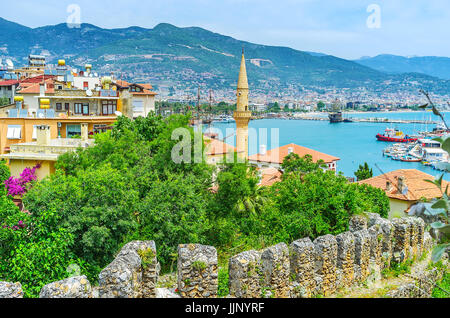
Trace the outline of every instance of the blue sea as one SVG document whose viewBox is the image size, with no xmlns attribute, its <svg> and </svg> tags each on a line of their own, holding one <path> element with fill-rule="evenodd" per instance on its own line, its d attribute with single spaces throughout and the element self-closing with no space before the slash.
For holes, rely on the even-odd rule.
<svg viewBox="0 0 450 318">
<path fill-rule="evenodd" d="M 357 123 L 338 123 L 332 124 L 326 121 L 289 120 L 277 119 L 251 120 L 249 128 L 255 128 L 257 133 L 262 128 L 268 129 L 267 138 L 258 134 L 258 141 L 256 145 L 250 142 L 249 149 L 249 156 L 258 153 L 261 144 L 266 144 L 268 150 L 276 147 L 293 143 L 331 155 L 339 157 L 338 170 L 348 177 L 353 177 L 360 164 L 367 162 L 372 169 L 375 176 L 398 169 L 417 169 L 434 176 L 439 176 L 443 173 L 418 163 L 412 163 L 396 161 L 383 156 L 382 150 L 393 143 L 379 142 L 376 138 L 377 133 L 383 133 L 387 127 L 400 129 L 406 134 L 414 134 L 420 131 L 431 131 L 436 125 L 410 124 Z M 387 113 L 357 113 L 345 114 L 344 117 L 355 117 L 367 118 L 371 117 L 412 120 L 431 120 L 436 121 L 440 119 L 429 112 L 391 112 Z M 212 127 L 218 129 L 222 134 L 222 139 L 230 135 L 230 130 L 235 129 L 235 122 L 231 123 L 214 123 Z M 279 146 L 275 142 L 271 147 L 271 128 L 279 128 Z M 224 141 L 235 146 L 235 135 Z M 447 174 L 444 179 L 450 180 Z"/>
</svg>

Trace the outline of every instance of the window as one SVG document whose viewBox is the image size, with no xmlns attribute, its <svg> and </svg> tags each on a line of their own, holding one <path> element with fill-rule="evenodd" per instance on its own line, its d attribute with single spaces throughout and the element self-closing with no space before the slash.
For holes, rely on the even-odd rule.
<svg viewBox="0 0 450 318">
<path fill-rule="evenodd" d="M 133 100 L 133 111 L 137 113 L 142 113 L 144 111 L 144 107 L 143 102 L 142 100 Z"/>
<path fill-rule="evenodd" d="M 110 100 L 108 101 L 102 101 L 102 114 L 105 115 L 111 115 L 115 113 L 117 109 L 117 102 L 114 100 Z"/>
<path fill-rule="evenodd" d="M 67 125 L 66 128 L 66 134 L 67 138 L 70 138 L 74 136 L 80 136 L 81 134 L 81 125 Z"/>
<path fill-rule="evenodd" d="M 75 103 L 74 106 L 74 113 L 77 114 L 81 114 L 82 112 L 82 104 L 80 103 Z"/>
<path fill-rule="evenodd" d="M 57 111 L 61 111 L 62 109 L 62 103 L 56 103 L 56 109 Z"/>
<path fill-rule="evenodd" d="M 7 139 L 21 139 L 21 129 L 22 127 L 18 125 L 8 125 L 7 135 Z"/>
<path fill-rule="evenodd" d="M 35 139 L 33 140 L 37 139 L 37 125 L 33 125 L 33 128 L 32 139 Z"/>
<path fill-rule="evenodd" d="M 84 103 L 82 106 L 82 114 L 85 115 L 89 115 L 89 105 L 88 103 Z"/>
<path fill-rule="evenodd" d="M 69 103 L 65 103 L 65 110 L 68 111 L 69 109 L 70 104 Z"/>
</svg>

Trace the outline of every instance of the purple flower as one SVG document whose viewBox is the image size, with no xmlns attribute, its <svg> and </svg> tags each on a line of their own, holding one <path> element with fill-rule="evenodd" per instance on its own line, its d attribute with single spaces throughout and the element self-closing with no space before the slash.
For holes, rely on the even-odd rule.
<svg viewBox="0 0 450 318">
<path fill-rule="evenodd" d="M 19 178 L 11 177 L 5 181 L 5 186 L 10 196 L 22 196 L 26 193 L 28 189 L 28 185 L 33 181 L 37 179 L 36 170 L 40 168 L 40 164 L 38 164 L 31 169 L 29 168 L 24 169 Z"/>
</svg>

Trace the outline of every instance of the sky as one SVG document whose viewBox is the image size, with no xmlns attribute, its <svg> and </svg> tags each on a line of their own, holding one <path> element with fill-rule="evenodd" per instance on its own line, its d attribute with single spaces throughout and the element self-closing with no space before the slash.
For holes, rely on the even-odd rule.
<svg viewBox="0 0 450 318">
<path fill-rule="evenodd" d="M 446 0 L 272 0 L 113 0 L 106 1 L 93 0 L 17 0 L 13 1 L 2 1 L 0 17 L 31 27 L 37 27 L 65 22 L 70 17 L 78 17 L 75 11 L 68 12 L 69 5 L 76 5 L 79 10 L 80 21 L 106 28 L 115 28 L 133 26 L 152 28 L 163 21 L 181 27 L 197 26 L 242 40 L 265 45 L 287 46 L 299 50 L 325 53 L 348 59 L 355 59 L 365 56 L 374 56 L 380 54 L 392 54 L 406 56 L 450 56 L 450 1 Z"/>
</svg>

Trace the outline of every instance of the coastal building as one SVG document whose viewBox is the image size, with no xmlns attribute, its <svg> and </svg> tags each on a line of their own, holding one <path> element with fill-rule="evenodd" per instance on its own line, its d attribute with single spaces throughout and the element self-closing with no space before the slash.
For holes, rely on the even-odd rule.
<svg viewBox="0 0 450 318">
<path fill-rule="evenodd" d="M 433 184 L 424 180 L 434 180 L 435 178 L 431 175 L 415 169 L 400 169 L 375 177 L 358 182 L 361 184 L 366 184 L 383 190 L 389 198 L 390 204 L 390 209 L 389 218 L 404 216 L 411 206 L 419 201 L 424 199 L 428 201 L 442 196 L 441 191 Z M 450 182 L 444 181 L 442 187 L 445 189 Z"/>
<path fill-rule="evenodd" d="M 39 164 L 40 168 L 36 170 L 36 175 L 39 181 L 55 172 L 55 163 L 60 155 L 68 152 L 75 151 L 79 148 L 86 148 L 94 144 L 94 139 L 89 139 L 88 132 L 88 124 L 84 122 L 81 126 L 81 139 L 63 138 L 51 139 L 52 133 L 52 127 L 45 125 L 40 125 L 36 126 L 33 132 L 36 141 L 24 143 L 20 143 L 11 145 L 9 153 L 1 155 L 0 158 L 6 160 L 9 164 L 12 176 L 18 177 L 25 168 L 32 168 Z"/>
<path fill-rule="evenodd" d="M 266 152 L 265 146 L 261 146 L 260 153 L 253 155 L 248 158 L 249 163 L 261 169 L 264 168 L 269 168 L 269 167 L 281 170 L 281 166 L 284 160 L 289 154 L 294 153 L 301 157 L 308 155 L 312 157 L 313 162 L 317 162 L 321 159 L 327 167 L 323 170 L 330 171 L 337 171 L 337 165 L 340 158 L 330 155 L 326 154 L 304 147 L 297 145 L 292 143 L 292 144 L 287 145 L 267 151 Z"/>
<path fill-rule="evenodd" d="M 131 103 L 133 118 L 136 118 L 140 116 L 145 117 L 151 112 L 156 112 L 155 103 L 155 97 L 158 94 L 152 91 L 153 88 L 151 84 L 145 84 L 129 83 L 125 81 L 121 80 L 116 80 L 114 84 L 119 92 L 123 92 L 126 91 L 130 93 L 131 97 Z"/>
<path fill-rule="evenodd" d="M 223 163 L 225 161 L 223 157 L 228 155 L 233 156 L 236 151 L 235 147 L 228 144 L 213 137 L 209 137 L 204 135 L 203 140 L 204 138 L 205 148 L 206 162 L 209 164 L 215 165 L 219 163 Z"/>
<path fill-rule="evenodd" d="M 46 63 L 45 56 L 37 55 L 29 55 L 28 60 L 28 66 L 23 67 L 15 69 L 14 72 L 17 76 L 19 80 L 23 79 L 28 78 L 39 76 L 44 74 L 45 70 Z"/>
<path fill-rule="evenodd" d="M 249 88 L 246 69 L 246 64 L 245 59 L 244 52 L 242 52 L 242 57 L 239 76 L 237 88 L 237 109 L 234 113 L 234 118 L 236 122 L 236 146 L 238 155 L 240 158 L 247 159 L 248 157 L 248 125 L 250 121 L 252 114 L 249 108 L 248 99 L 249 101 Z"/>
<path fill-rule="evenodd" d="M 19 81 L 17 80 L 0 80 L 0 98 L 4 98 L 9 99 L 9 100 L 11 104 L 13 103 L 16 90 L 19 85 Z"/>
</svg>

